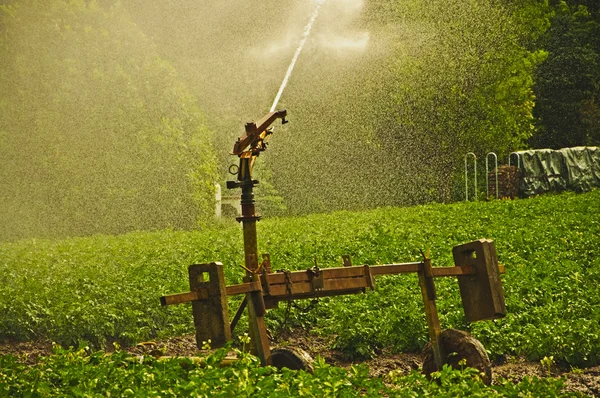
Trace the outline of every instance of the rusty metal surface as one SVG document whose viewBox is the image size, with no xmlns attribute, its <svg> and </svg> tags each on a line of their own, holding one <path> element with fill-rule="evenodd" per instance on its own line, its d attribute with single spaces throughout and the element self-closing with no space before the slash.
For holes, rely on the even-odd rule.
<svg viewBox="0 0 600 398">
<path fill-rule="evenodd" d="M 245 134 L 238 138 L 238 139 L 234 145 L 233 154 L 239 156 L 243 155 L 244 152 L 249 151 L 251 152 L 259 150 L 264 150 L 263 143 L 264 140 L 269 133 L 268 128 L 273 122 L 279 118 L 282 119 L 282 123 L 286 123 L 285 118 L 287 114 L 287 110 L 280 110 L 282 111 L 270 112 L 257 122 L 250 122 L 245 124 Z"/>
</svg>

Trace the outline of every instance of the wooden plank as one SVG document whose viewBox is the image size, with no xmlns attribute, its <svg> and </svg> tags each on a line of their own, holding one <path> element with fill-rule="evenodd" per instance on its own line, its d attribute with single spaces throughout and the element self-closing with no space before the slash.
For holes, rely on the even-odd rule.
<svg viewBox="0 0 600 398">
<path fill-rule="evenodd" d="M 192 301 L 197 300 L 208 299 L 208 289 L 201 289 L 193 291 L 184 293 L 173 294 L 160 297 L 161 305 L 165 306 L 183 303 Z"/>
<path fill-rule="evenodd" d="M 323 291 L 330 291 L 354 289 L 361 288 L 365 288 L 370 286 L 369 281 L 367 277 L 363 277 L 361 278 L 355 278 L 347 279 L 349 278 L 329 279 L 325 279 L 324 284 Z"/>
<path fill-rule="evenodd" d="M 418 272 L 421 264 L 420 262 L 413 262 L 415 263 L 391 264 L 381 265 L 377 265 L 370 267 L 371 273 L 373 276 L 382 275 L 388 275 L 397 274 Z"/>
<path fill-rule="evenodd" d="M 361 277 L 364 276 L 364 271 L 363 266 L 357 266 L 355 267 L 336 267 L 319 269 L 321 271 L 324 279 L 345 278 Z M 291 271 L 289 274 L 289 279 L 292 283 L 307 282 L 311 281 L 314 276 L 311 271 L 302 270 L 300 271 Z M 270 285 L 287 284 L 288 278 L 282 271 L 278 273 L 274 273 L 266 274 Z"/>
<path fill-rule="evenodd" d="M 348 290 L 324 291 L 315 291 L 306 293 L 298 294 L 293 294 L 291 298 L 292 300 L 305 299 L 309 299 L 335 296 L 353 294 L 361 294 L 365 291 L 361 287 L 360 289 Z M 265 303 L 271 304 L 275 302 L 285 302 L 289 299 L 286 297 L 278 297 L 274 298 L 272 297 L 265 297 Z M 269 308 L 275 308 L 272 304 Z"/>
<path fill-rule="evenodd" d="M 325 282 L 325 290 L 330 286 L 338 286 L 334 289 L 342 288 L 348 285 L 341 285 L 342 282 L 326 282 L 336 279 L 361 279 L 366 276 L 364 266 L 351 266 L 351 267 L 323 269 Z M 420 263 L 406 263 L 400 264 L 377 265 L 368 267 L 372 276 L 399 274 L 404 273 L 417 272 L 419 267 Z M 200 289 L 200 290 L 163 296 L 160 299 L 161 305 L 165 306 L 189 302 L 196 300 L 203 300 L 208 298 L 208 289 Z M 433 277 L 439 277 L 460 276 L 471 275 L 475 273 L 475 267 L 471 265 L 450 267 L 432 267 Z M 311 279 L 306 271 L 296 271 L 291 273 L 291 280 L 295 290 L 299 288 L 299 292 L 306 293 L 312 291 Z M 267 275 L 270 289 L 274 289 L 273 296 L 280 296 L 286 293 L 286 282 L 284 273 L 272 273 Z M 237 295 L 259 290 L 257 282 L 251 282 L 226 286 L 227 295 Z M 504 275 L 505 269 L 504 265 L 499 265 L 499 273 Z M 357 283 L 362 288 L 370 285 L 363 286 L 361 281 Z"/>
<path fill-rule="evenodd" d="M 341 267 L 327 268 L 321 269 L 324 279 L 347 278 L 362 277 L 365 275 L 364 266 L 351 266 L 349 267 Z"/>
<path fill-rule="evenodd" d="M 281 272 L 271 273 L 266 274 L 267 280 L 268 278 L 269 285 L 281 284 L 285 284 L 287 280 L 285 273 Z M 294 283 L 297 282 L 305 282 L 310 280 L 308 274 L 306 270 L 300 271 L 290 271 L 289 276 L 290 281 Z"/>
<path fill-rule="evenodd" d="M 421 262 L 408 263 L 389 264 L 369 266 L 372 276 L 400 274 L 407 273 L 418 273 Z M 361 277 L 365 275 L 364 269 L 364 265 L 352 266 L 328 268 L 321 269 L 324 279 Z M 474 267 L 470 265 L 465 266 L 445 267 L 432 267 L 433 277 L 460 276 L 474 274 Z M 292 283 L 311 281 L 311 275 L 306 271 L 292 271 L 289 278 Z M 267 274 L 268 281 L 270 286 L 274 285 L 287 283 L 286 277 L 284 273 L 271 273 Z M 499 271 L 501 274 L 505 273 L 505 267 L 499 264 Z"/>
<path fill-rule="evenodd" d="M 419 271 L 420 262 L 412 263 L 388 264 L 370 266 L 371 274 L 374 276 L 379 275 L 409 273 Z M 354 266 L 323 268 L 319 270 L 323 273 L 324 279 L 345 278 L 361 277 L 365 275 L 364 264 L 358 266 Z M 310 281 L 312 276 L 307 270 L 293 271 L 289 273 L 289 280 L 293 283 Z M 288 279 L 284 273 L 279 272 L 277 273 L 271 273 L 267 274 L 269 285 L 286 284 Z"/>
<path fill-rule="evenodd" d="M 433 277 L 441 277 L 458 276 L 471 275 L 475 274 L 475 267 L 470 265 L 465 266 L 443 267 L 431 268 Z"/>
<path fill-rule="evenodd" d="M 253 282 L 249 282 L 240 284 L 232 285 L 226 287 L 226 291 L 228 296 L 248 293 L 250 292 L 257 291 L 261 290 L 261 286 L 259 282 L 255 281 Z"/>
<path fill-rule="evenodd" d="M 426 314 L 426 319 L 428 327 L 429 335 L 434 355 L 434 360 L 438 371 L 441 370 L 444 362 L 445 354 L 440 340 L 441 328 L 436 306 L 435 297 L 435 288 L 433 282 L 433 277 L 428 277 L 425 275 L 433 273 L 430 260 L 426 259 L 422 264 L 418 274 L 422 297 Z"/>
<path fill-rule="evenodd" d="M 294 283 L 292 287 L 292 295 L 305 294 L 317 292 L 324 292 L 322 293 L 346 290 L 354 290 L 369 287 L 368 279 L 364 278 L 346 278 L 328 279 L 324 280 L 324 285 L 323 289 L 315 291 L 313 288 L 312 283 L 308 282 Z M 287 285 L 276 285 L 270 287 L 270 295 L 267 297 L 284 299 L 288 297 Z"/>
</svg>

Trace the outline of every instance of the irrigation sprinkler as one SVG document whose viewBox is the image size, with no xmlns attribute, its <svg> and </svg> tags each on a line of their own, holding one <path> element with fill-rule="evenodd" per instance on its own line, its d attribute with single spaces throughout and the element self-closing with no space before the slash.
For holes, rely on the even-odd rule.
<svg viewBox="0 0 600 398">
<path fill-rule="evenodd" d="M 228 189 L 241 188 L 242 215 L 236 219 L 242 223 L 245 259 L 243 283 L 226 286 L 222 263 L 191 264 L 188 269 L 190 292 L 162 296 L 160 300 L 163 306 L 191 302 L 198 347 L 210 339 L 213 347 L 219 347 L 231 340 L 232 333 L 244 311 L 248 311 L 249 329 L 253 351 L 264 365 L 274 365 L 278 367 L 300 368 L 303 362 L 293 350 L 271 350 L 269 338 L 264 319 L 267 310 L 277 307 L 280 302 L 290 303 L 294 300 L 363 293 L 368 289 L 374 289 L 376 276 L 417 273 L 425 309 L 430 341 L 423 368 L 426 373 L 441 369 L 443 365 L 457 358 L 466 358 L 468 366 L 477 366 L 491 378 L 491 365 L 482 344 L 464 332 L 448 330 L 442 331 L 436 307 L 435 278 L 457 277 L 466 321 L 471 322 L 505 317 L 506 311 L 500 275 L 505 269 L 498 264 L 494 242 L 483 239 L 453 247 L 454 267 L 433 267 L 431 259 L 424 254 L 421 261 L 378 265 L 353 265 L 349 256 L 342 256 L 343 267 L 321 268 L 316 264 L 307 270 L 273 272 L 269 254 L 262 254 L 262 262 L 258 260 L 256 224 L 260 218 L 255 212 L 253 189 L 259 182 L 252 178 L 252 169 L 257 156 L 266 149 L 265 140 L 272 132 L 271 124 L 279 118 L 285 124 L 286 110 L 269 113 L 258 122 L 246 123 L 246 132 L 234 145 L 233 154 L 239 157 L 239 165 L 235 171 L 238 180 L 227 182 Z M 246 295 L 230 322 L 227 297 L 236 295 Z M 458 351 L 458 355 L 450 355 L 457 351 L 456 336 L 461 339 Z"/>
<path fill-rule="evenodd" d="M 489 152 L 486 156 L 486 199 L 489 198 L 489 156 L 492 155 L 494 159 L 495 181 L 495 187 L 496 199 L 500 198 L 499 197 L 498 188 L 498 164 L 497 155 L 493 152 Z"/>
<path fill-rule="evenodd" d="M 465 167 L 465 201 L 468 201 L 468 158 L 471 154 L 473 158 L 474 170 L 474 191 L 475 201 L 477 201 L 477 159 L 476 155 L 472 152 L 470 152 L 465 155 L 464 159 Z"/>
</svg>

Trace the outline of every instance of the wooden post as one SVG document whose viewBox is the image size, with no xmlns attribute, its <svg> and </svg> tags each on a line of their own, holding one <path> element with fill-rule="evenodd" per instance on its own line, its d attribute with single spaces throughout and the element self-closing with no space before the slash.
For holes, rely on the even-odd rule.
<svg viewBox="0 0 600 398">
<path fill-rule="evenodd" d="M 426 318 L 436 366 L 437 370 L 441 370 L 445 359 L 445 354 L 440 339 L 441 333 L 441 329 L 435 302 L 436 298 L 435 285 L 434 287 L 432 267 L 430 259 L 425 259 L 421 264 L 421 266 L 418 272 L 420 286 L 421 290 L 426 314 Z"/>
<path fill-rule="evenodd" d="M 201 289 L 208 289 L 208 299 L 192 301 L 192 308 L 196 333 L 196 340 L 198 348 L 202 348 L 203 342 L 210 340 L 212 348 L 223 346 L 226 342 L 231 340 L 231 334 L 229 322 L 228 305 L 226 288 L 222 263 L 214 263 L 190 265 L 188 269 L 190 286 L 190 291 L 197 291 Z"/>
<path fill-rule="evenodd" d="M 507 315 L 498 262 L 494 243 L 490 240 L 481 239 L 476 241 L 453 247 L 453 255 L 456 266 L 473 266 L 476 271 L 474 275 L 458 276 L 458 281 L 465 315 L 467 322 L 501 318 Z"/>
</svg>

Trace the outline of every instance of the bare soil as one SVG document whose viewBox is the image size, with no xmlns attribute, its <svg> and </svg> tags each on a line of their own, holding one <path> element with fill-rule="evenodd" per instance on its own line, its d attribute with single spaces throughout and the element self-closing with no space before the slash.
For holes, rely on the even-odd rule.
<svg viewBox="0 0 600 398">
<path fill-rule="evenodd" d="M 330 349 L 329 341 L 322 337 L 313 335 L 301 330 L 296 330 L 291 333 L 284 333 L 275 340 L 273 346 L 299 348 L 305 351 L 313 358 L 320 356 L 329 364 L 345 368 L 349 368 L 353 364 L 363 363 L 369 366 L 371 377 L 384 377 L 392 371 L 403 373 L 408 373 L 421 367 L 423 362 L 420 353 L 393 353 L 385 351 L 373 359 L 357 361 L 348 360 L 341 352 Z M 600 366 L 578 369 L 572 369 L 567 366 L 554 365 L 550 370 L 550 377 L 564 376 L 566 380 L 565 385 L 566 390 L 579 392 L 592 397 L 600 397 Z M 142 343 L 126 350 L 131 353 L 137 355 L 176 356 L 192 356 L 199 353 L 194 335 L 186 335 L 153 342 Z M 503 379 L 518 382 L 527 376 L 546 377 L 549 373 L 537 362 L 531 362 L 521 358 L 507 357 L 493 363 L 492 373 L 494 382 Z M 52 354 L 52 343 L 47 341 L 36 341 L 38 342 L 0 343 L 0 355 L 12 354 L 20 357 L 25 363 L 35 364 L 41 356 L 46 356 Z"/>
</svg>

